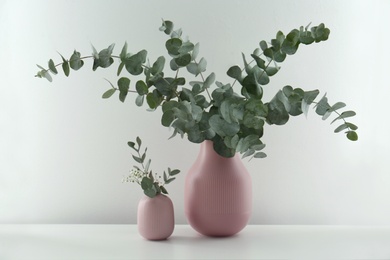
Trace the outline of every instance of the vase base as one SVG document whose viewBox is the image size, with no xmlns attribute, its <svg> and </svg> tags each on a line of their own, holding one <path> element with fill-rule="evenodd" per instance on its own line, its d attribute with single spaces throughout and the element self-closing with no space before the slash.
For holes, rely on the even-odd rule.
<svg viewBox="0 0 390 260">
<path fill-rule="evenodd" d="M 245 228 L 252 213 L 231 214 L 225 215 L 206 215 L 204 214 L 201 216 L 187 212 L 186 213 L 188 222 L 194 230 L 201 234 L 205 236 L 214 237 L 227 237 L 235 235 Z"/>
</svg>

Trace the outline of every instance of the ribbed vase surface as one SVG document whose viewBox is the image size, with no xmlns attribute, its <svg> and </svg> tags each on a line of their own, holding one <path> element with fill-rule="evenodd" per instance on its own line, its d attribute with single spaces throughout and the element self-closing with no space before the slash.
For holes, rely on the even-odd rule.
<svg viewBox="0 0 390 260">
<path fill-rule="evenodd" d="M 211 236 L 230 236 L 235 234 L 242 230 L 247 224 L 252 212 L 252 187 L 251 178 L 249 174 L 238 155 L 231 158 L 225 158 L 219 155 L 215 152 L 211 141 L 204 141 L 201 145 L 198 157 L 186 176 L 185 189 L 185 212 L 188 222 L 195 230 L 204 235 Z"/>
<path fill-rule="evenodd" d="M 166 239 L 172 235 L 174 228 L 174 211 L 173 204 L 170 198 L 164 195 L 160 194 L 153 198 L 145 196 L 140 200 L 138 205 L 137 220 L 138 230 L 141 235 L 145 238 L 149 240 L 162 240 Z"/>
</svg>

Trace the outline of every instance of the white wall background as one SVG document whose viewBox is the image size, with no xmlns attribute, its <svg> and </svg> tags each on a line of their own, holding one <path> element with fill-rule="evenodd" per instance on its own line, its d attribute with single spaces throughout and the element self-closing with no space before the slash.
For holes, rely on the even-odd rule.
<svg viewBox="0 0 390 260">
<path fill-rule="evenodd" d="M 116 82 L 115 66 L 111 70 L 91 72 L 91 62 L 80 71 L 71 73 L 71 77 L 56 76 L 53 83 L 34 78 L 37 63 L 44 65 L 50 57 L 60 61 L 57 50 L 68 58 L 75 48 L 86 56 L 91 53 L 90 43 L 100 49 L 117 42 L 116 54 L 126 40 L 132 53 L 146 48 L 152 61 L 165 52 L 164 45 L 166 36 L 158 31 L 162 18 L 173 20 L 195 42 L 201 42 L 201 55 L 207 59 L 209 72 L 214 71 L 219 81 L 230 82 L 225 72 L 232 65 L 241 63 L 241 52 L 251 53 L 262 39 L 270 40 L 279 29 L 287 32 L 302 25 L 325 23 L 331 30 L 330 39 L 325 43 L 301 47 L 298 53 L 282 63 L 282 69 L 265 89 L 269 97 L 286 84 L 307 89 L 320 89 L 323 93 L 327 92 L 331 103 L 343 101 L 358 114 L 353 121 L 359 126 L 360 141 L 351 143 L 341 134 L 333 134 L 334 127 L 311 112 L 308 118 L 294 118 L 284 127 L 267 127 L 265 136 L 267 159 L 244 162 L 253 176 L 254 196 L 254 212 L 250 223 L 263 224 L 360 224 L 365 225 L 390 224 L 389 125 L 387 113 L 390 93 L 388 79 L 390 54 L 389 49 L 390 1 L 163 1 L 29 0 L 1 0 L 0 8 L 0 223 L 135 223 L 137 202 L 142 195 L 141 189 L 135 185 L 120 183 L 133 164 L 127 142 L 140 135 L 148 146 L 154 170 L 162 170 L 169 166 L 180 168 L 183 173 L 168 187 L 175 206 L 177 223 L 185 223 L 183 208 L 183 187 L 185 174 L 198 153 L 198 146 L 178 138 L 167 140 L 171 133 L 159 123 L 161 113 L 151 113 L 135 106 L 131 95 L 124 105 L 116 99 L 102 100 L 100 95 L 109 87 L 103 78 Z"/>
</svg>

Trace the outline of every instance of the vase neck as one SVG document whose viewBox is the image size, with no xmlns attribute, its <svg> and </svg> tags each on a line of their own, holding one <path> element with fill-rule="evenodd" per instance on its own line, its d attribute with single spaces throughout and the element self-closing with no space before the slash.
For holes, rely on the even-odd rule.
<svg viewBox="0 0 390 260">
<path fill-rule="evenodd" d="M 199 160 L 203 160 L 207 159 L 208 160 L 219 161 L 224 162 L 233 160 L 238 156 L 236 155 L 233 157 L 228 158 L 220 155 L 215 151 L 213 146 L 213 142 L 209 140 L 206 140 L 201 143 L 199 154 L 198 157 Z"/>
</svg>

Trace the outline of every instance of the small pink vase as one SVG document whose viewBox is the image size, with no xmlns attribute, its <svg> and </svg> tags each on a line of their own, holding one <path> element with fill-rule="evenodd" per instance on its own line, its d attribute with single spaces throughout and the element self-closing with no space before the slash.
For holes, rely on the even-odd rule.
<svg viewBox="0 0 390 260">
<path fill-rule="evenodd" d="M 139 233 L 145 238 L 149 240 L 162 240 L 166 239 L 172 235 L 174 228 L 174 211 L 173 204 L 170 198 L 164 195 L 160 194 L 155 197 L 151 198 L 145 195 L 139 202 L 138 207 L 137 219 L 138 229 Z"/>
<path fill-rule="evenodd" d="M 230 236 L 235 234 L 242 230 L 247 224 L 252 212 L 252 188 L 251 177 L 242 162 L 238 154 L 231 158 L 225 158 L 219 155 L 215 152 L 211 141 L 204 141 L 201 145 L 200 151 L 198 157 L 186 176 L 185 185 L 185 212 L 188 222 L 195 230 L 204 235 L 211 236 Z"/>
</svg>

